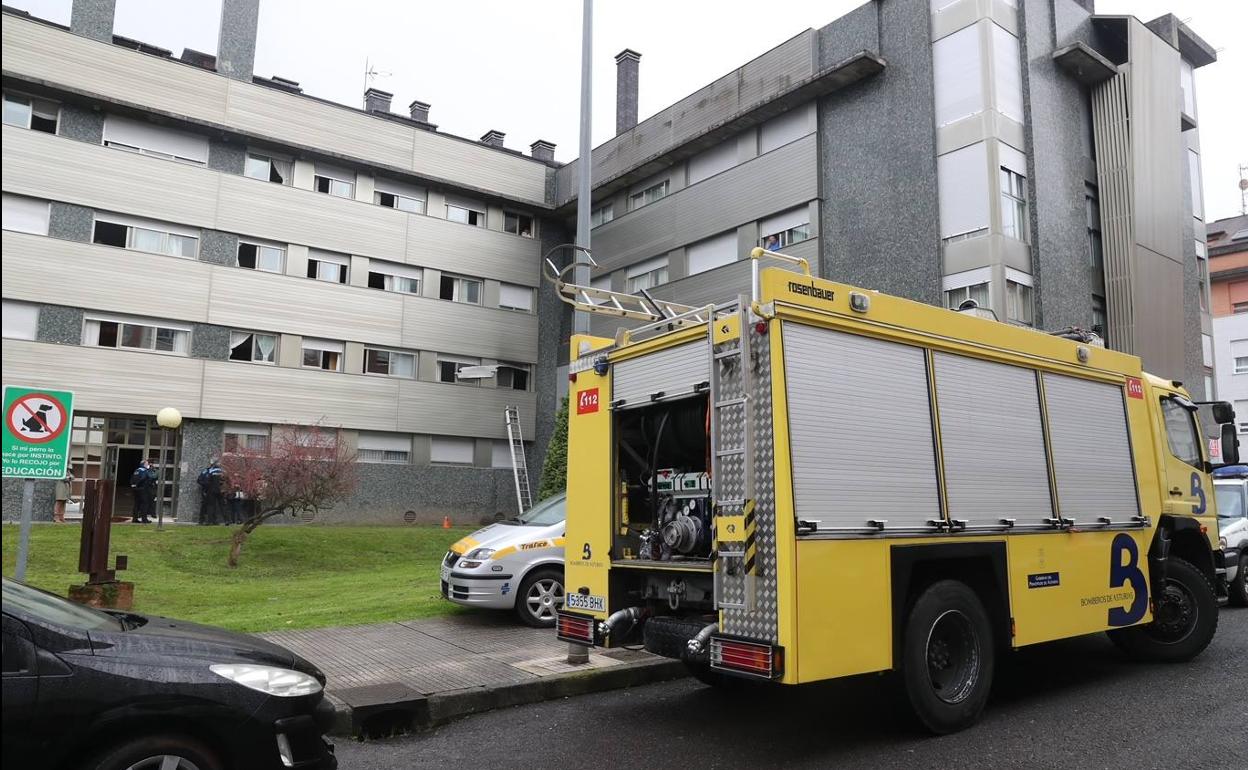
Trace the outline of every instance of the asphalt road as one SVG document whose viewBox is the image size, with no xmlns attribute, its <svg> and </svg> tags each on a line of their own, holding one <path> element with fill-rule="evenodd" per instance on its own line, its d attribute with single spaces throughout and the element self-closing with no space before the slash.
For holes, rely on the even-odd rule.
<svg viewBox="0 0 1248 770">
<path fill-rule="evenodd" d="M 419 734 L 360 743 L 338 740 L 338 753 L 344 770 L 375 770 L 424 767 L 547 768 L 767 768 L 771 767 L 852 768 L 1121 768 L 1248 768 L 1248 609 L 1223 608 L 1215 641 L 1197 660 L 1176 666 L 1127 663 L 1103 636 L 1068 640 L 1012 653 L 998 670 L 993 696 L 980 723 L 966 732 L 936 739 L 900 727 L 877 676 L 791 688 L 771 688 L 744 696 L 723 694 L 689 679 L 485 713 Z"/>
</svg>

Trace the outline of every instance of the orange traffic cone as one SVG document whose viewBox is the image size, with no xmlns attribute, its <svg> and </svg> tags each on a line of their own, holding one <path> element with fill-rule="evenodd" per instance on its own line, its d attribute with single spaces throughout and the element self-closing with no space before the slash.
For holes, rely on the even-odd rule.
<svg viewBox="0 0 1248 770">
<path fill-rule="evenodd" d="M 443 529 L 450 529 L 452 525 L 451 526 L 451 521 L 449 515 L 444 515 L 442 526 Z"/>
</svg>

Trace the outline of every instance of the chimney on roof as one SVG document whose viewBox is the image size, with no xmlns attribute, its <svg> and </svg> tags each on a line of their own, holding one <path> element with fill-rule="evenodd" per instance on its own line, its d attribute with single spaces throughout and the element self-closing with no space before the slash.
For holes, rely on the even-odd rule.
<svg viewBox="0 0 1248 770">
<path fill-rule="evenodd" d="M 640 54 L 630 49 L 624 49 L 615 58 L 617 65 L 617 110 L 616 129 L 617 135 L 625 132 L 636 126 L 638 118 L 638 90 Z"/>
<path fill-rule="evenodd" d="M 216 57 L 190 48 L 184 48 L 180 58 L 182 62 L 208 70 L 215 71 L 216 65 Z"/>
<path fill-rule="evenodd" d="M 110 43 L 112 43 L 115 12 L 115 0 L 72 0 L 70 20 L 70 31 L 75 34 Z"/>
<path fill-rule="evenodd" d="M 489 130 L 481 137 L 480 142 L 487 145 L 500 148 L 504 146 L 505 133 L 494 130 Z"/>
<path fill-rule="evenodd" d="M 391 102 L 393 94 L 378 89 L 369 87 L 364 94 L 364 110 L 367 112 L 374 112 L 389 113 L 391 110 Z"/>
<path fill-rule="evenodd" d="M 556 145 L 544 140 L 537 140 L 530 145 L 531 157 L 542 162 L 553 162 Z"/>
<path fill-rule="evenodd" d="M 429 123 L 429 112 L 432 105 L 414 99 L 409 105 L 409 109 L 410 117 L 414 120 L 425 123 Z"/>
<path fill-rule="evenodd" d="M 259 0 L 222 0 L 221 9 L 221 20 L 216 61 L 218 72 L 230 78 L 251 83 L 254 73 L 254 65 L 259 7 Z"/>
</svg>

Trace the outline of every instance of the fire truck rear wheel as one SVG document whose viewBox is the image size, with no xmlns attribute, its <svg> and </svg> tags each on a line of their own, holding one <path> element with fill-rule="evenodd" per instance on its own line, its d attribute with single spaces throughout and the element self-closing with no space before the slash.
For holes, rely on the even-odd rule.
<svg viewBox="0 0 1248 770">
<path fill-rule="evenodd" d="M 954 580 L 941 580 L 926 587 L 911 607 L 903 635 L 900 679 L 909 705 L 914 715 L 925 728 L 936 734 L 952 733 L 968 727 L 978 719 L 987 701 L 993 680 L 995 660 L 995 644 L 989 617 L 976 592 L 964 583 Z"/>
<path fill-rule="evenodd" d="M 1150 662 L 1183 662 L 1195 657 L 1210 643 L 1216 631 L 1218 620 L 1217 596 L 1212 585 L 1204 573 L 1188 561 L 1173 556 L 1168 559 L 1165 584 L 1159 595 L 1154 596 L 1154 619 L 1149 623 L 1109 632 L 1110 639 L 1133 659 Z"/>
</svg>

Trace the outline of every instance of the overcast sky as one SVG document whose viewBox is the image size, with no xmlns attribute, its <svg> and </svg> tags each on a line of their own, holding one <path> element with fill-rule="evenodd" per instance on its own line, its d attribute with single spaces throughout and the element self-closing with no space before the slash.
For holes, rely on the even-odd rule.
<svg viewBox="0 0 1248 770">
<path fill-rule="evenodd" d="M 540 138 L 557 143 L 556 158 L 566 161 L 577 156 L 581 16 L 579 0 L 473 0 L 437 3 L 375 0 L 261 0 L 255 74 L 298 80 L 308 94 L 360 107 L 365 83 L 366 59 L 378 74 L 369 84 L 394 94 L 393 110 L 403 113 L 415 98 L 432 104 L 431 119 L 441 130 L 475 139 L 493 128 L 506 133 L 506 146 L 527 152 L 530 143 Z M 595 146 L 614 135 L 615 54 L 628 47 L 641 53 L 640 118 L 647 117 L 809 27 L 820 27 L 859 5 L 864 0 L 769 0 L 726 14 L 723 0 L 598 0 L 595 4 L 593 133 Z M 1097 0 L 1098 13 L 1130 13 L 1145 21 L 1171 11 L 1218 50 L 1219 62 L 1196 71 L 1206 215 L 1210 221 L 1240 213 L 1239 164 L 1248 165 L 1248 3 L 1241 0 Z M 171 49 L 176 57 L 185 46 L 213 54 L 216 50 L 221 0 L 117 0 L 116 33 Z M 70 0 L 6 0 L 7 4 L 67 25 Z"/>
</svg>

